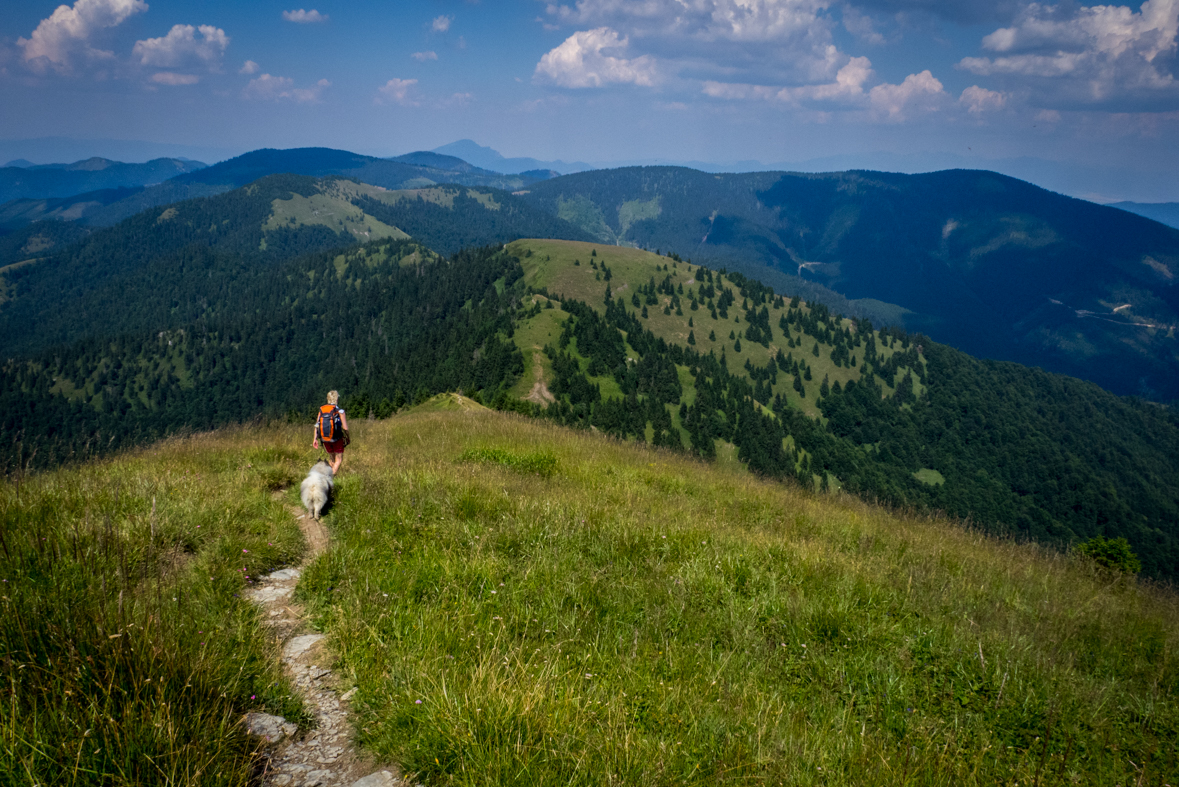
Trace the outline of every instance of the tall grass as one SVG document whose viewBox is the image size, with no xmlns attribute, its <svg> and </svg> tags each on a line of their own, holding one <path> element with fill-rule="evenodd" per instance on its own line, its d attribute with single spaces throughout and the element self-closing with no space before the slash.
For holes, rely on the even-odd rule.
<svg viewBox="0 0 1179 787">
<path fill-rule="evenodd" d="M 305 573 L 300 592 L 328 633 L 342 669 L 360 688 L 354 703 L 361 742 L 438 784 L 808 784 L 953 785 L 1164 784 L 1179 776 L 1179 607 L 1172 592 L 1099 572 L 1090 565 L 1028 546 L 997 542 L 934 519 L 896 515 L 842 496 L 818 496 L 670 454 L 497 413 L 423 411 L 359 427 L 330 523 L 336 544 Z M 529 472 L 529 458 L 542 455 L 549 473 Z"/>
<path fill-rule="evenodd" d="M 274 643 L 241 593 L 258 571 L 296 561 L 304 548 L 296 522 L 270 490 L 288 484 L 306 461 L 291 448 L 257 448 L 262 431 L 239 430 L 164 442 L 154 448 L 74 468 L 10 481 L 0 488 L 0 661 L 4 684 L 0 705 L 0 785 L 118 785 L 243 784 L 249 777 L 256 752 L 238 722 L 246 709 L 266 709 L 305 721 L 304 712 L 277 667 Z M 264 433 L 268 444 L 299 444 L 290 430 Z"/>
</svg>

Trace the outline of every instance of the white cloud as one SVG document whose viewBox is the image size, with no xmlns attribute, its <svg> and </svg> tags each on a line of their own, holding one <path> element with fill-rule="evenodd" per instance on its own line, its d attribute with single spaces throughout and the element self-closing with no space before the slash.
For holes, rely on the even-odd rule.
<svg viewBox="0 0 1179 787">
<path fill-rule="evenodd" d="M 200 81 L 198 75 L 176 73 L 172 72 L 158 72 L 151 77 L 151 81 L 155 83 L 171 86 L 179 86 L 196 84 Z"/>
<path fill-rule="evenodd" d="M 410 56 L 419 62 L 435 61 L 439 59 L 435 51 L 423 51 L 421 52 L 415 52 Z"/>
<path fill-rule="evenodd" d="M 939 102 L 946 95 L 942 83 L 933 76 L 928 69 L 919 73 L 908 75 L 900 85 L 886 83 L 873 87 L 869 93 L 869 103 L 874 113 L 879 117 L 891 120 L 903 120 L 907 110 L 935 110 Z"/>
<path fill-rule="evenodd" d="M 302 9 L 296 10 L 284 10 L 282 13 L 282 18 L 287 21 L 304 24 L 311 23 L 321 23 L 329 21 L 329 15 L 321 14 L 316 8 L 309 11 Z"/>
<path fill-rule="evenodd" d="M 562 87 L 573 88 L 599 87 L 612 83 L 627 83 L 651 87 L 658 79 L 654 58 L 648 55 L 628 59 L 605 54 L 604 49 L 620 53 L 627 48 L 628 40 L 610 28 L 602 27 L 597 29 L 576 32 L 560 45 L 542 56 L 535 69 L 534 79 L 543 82 L 550 82 Z"/>
<path fill-rule="evenodd" d="M 546 6 L 547 18 L 580 28 L 608 28 L 629 39 L 634 55 L 650 55 L 658 60 L 662 81 L 669 81 L 674 74 L 689 73 L 693 81 L 707 79 L 723 82 L 769 84 L 802 84 L 830 81 L 848 57 L 834 45 L 834 33 L 839 21 L 830 11 L 841 0 L 579 0 L 574 4 L 562 4 L 558 1 Z"/>
<path fill-rule="evenodd" d="M 959 99 L 959 103 L 967 108 L 971 114 L 980 115 L 984 112 L 991 111 L 996 111 L 1004 108 L 1007 102 L 1007 97 L 1005 93 L 989 90 L 975 85 L 964 89 Z"/>
<path fill-rule="evenodd" d="M 847 31 L 866 43 L 876 45 L 885 43 L 885 37 L 875 29 L 872 18 L 850 5 L 845 5 L 842 10 L 842 23 Z"/>
<path fill-rule="evenodd" d="M 263 74 L 251 80 L 243 90 L 243 97 L 250 99 L 268 101 L 290 100 L 300 103 L 313 103 L 318 101 L 322 93 L 331 83 L 325 79 L 321 79 L 311 87 L 303 88 L 295 88 L 292 78 Z"/>
<path fill-rule="evenodd" d="M 223 30 L 209 25 L 194 26 L 177 24 L 173 26 L 167 35 L 163 37 L 136 41 L 132 53 L 145 66 L 172 68 L 188 64 L 198 63 L 212 70 L 218 68 L 230 40 Z"/>
<path fill-rule="evenodd" d="M 467 106 L 474 98 L 474 94 L 467 92 L 455 92 L 440 105 L 444 107 L 452 107 L 456 106 L 460 107 Z"/>
<path fill-rule="evenodd" d="M 794 105 L 817 102 L 834 102 L 852 105 L 863 104 L 865 97 L 864 85 L 873 78 L 874 74 L 870 60 L 865 57 L 852 58 L 837 72 L 835 82 L 821 84 L 787 87 L 726 83 L 711 81 L 704 82 L 703 92 L 712 97 L 733 100 L 759 100 L 786 103 Z"/>
<path fill-rule="evenodd" d="M 958 67 L 979 75 L 1024 81 L 1038 88 L 1038 102 L 1059 105 L 1140 102 L 1169 97 L 1172 103 L 1179 101 L 1179 86 L 1168 67 L 1174 60 L 1179 22 L 1179 0 L 1145 0 L 1137 12 L 1126 6 L 1026 5 L 1012 26 L 998 29 L 982 39 L 983 48 L 999 55 L 995 57 L 968 57 L 961 60 Z"/>
<path fill-rule="evenodd" d="M 453 20 L 451 16 L 442 15 L 437 17 L 432 20 L 431 29 L 435 32 L 444 33 L 448 31 Z"/>
<path fill-rule="evenodd" d="M 831 4 L 830 0 L 578 0 L 575 7 L 550 3 L 546 11 L 566 23 L 579 25 L 607 21 L 643 36 L 665 35 L 709 41 L 726 40 L 743 42 L 760 41 L 780 41 L 811 30 Z M 826 29 L 827 23 L 824 19 L 820 26 Z"/>
<path fill-rule="evenodd" d="M 416 106 L 417 102 L 411 97 L 411 91 L 419 80 L 392 78 L 385 85 L 378 88 L 378 94 L 375 100 L 377 104 L 394 103 L 406 106 Z"/>
<path fill-rule="evenodd" d="M 838 109 L 856 111 L 869 120 L 903 121 L 910 113 L 936 111 L 943 105 L 946 95 L 943 84 L 927 70 L 907 76 L 901 84 L 881 83 L 867 89 L 867 85 L 876 78 L 868 57 L 855 57 L 849 59 L 838 71 L 833 82 L 798 86 L 773 86 L 705 81 L 702 92 L 711 97 L 728 100 L 762 101 L 817 110 L 825 117 L 829 117 L 829 111 Z M 964 91 L 962 102 L 972 112 L 1001 107 L 1006 99 L 1003 94 L 974 87 Z"/>
<path fill-rule="evenodd" d="M 239 70 L 238 74 L 253 74 L 258 72 L 260 68 L 259 64 L 251 60 L 246 60 Z"/>
<path fill-rule="evenodd" d="M 51 68 L 61 73 L 71 73 L 76 60 L 111 60 L 115 53 L 94 47 L 90 39 L 101 30 L 119 25 L 133 14 L 146 11 L 148 7 L 144 0 L 77 0 L 73 6 L 60 5 L 50 17 L 42 20 L 28 38 L 17 38 L 17 44 L 22 51 L 24 62 L 36 72 L 42 73 Z"/>
<path fill-rule="evenodd" d="M 299 88 L 291 91 L 291 98 L 297 102 L 302 103 L 313 103 L 319 101 L 322 93 L 325 89 L 331 85 L 330 81 L 326 79 L 320 79 L 312 86 L 308 88 Z"/>
</svg>

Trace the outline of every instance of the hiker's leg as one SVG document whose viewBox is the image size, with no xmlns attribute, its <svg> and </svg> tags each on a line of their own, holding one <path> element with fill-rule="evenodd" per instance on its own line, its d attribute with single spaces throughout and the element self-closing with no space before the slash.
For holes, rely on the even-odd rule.
<svg viewBox="0 0 1179 787">
<path fill-rule="evenodd" d="M 343 452 L 332 453 L 331 463 L 333 474 L 334 475 L 338 474 L 341 466 L 342 466 Z"/>
</svg>

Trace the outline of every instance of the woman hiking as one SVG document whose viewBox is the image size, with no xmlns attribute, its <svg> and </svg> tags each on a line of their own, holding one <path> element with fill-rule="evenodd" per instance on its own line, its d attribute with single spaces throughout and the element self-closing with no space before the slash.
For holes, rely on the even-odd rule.
<svg viewBox="0 0 1179 787">
<path fill-rule="evenodd" d="M 333 476 L 338 474 L 343 460 L 343 453 L 346 446 L 350 441 L 345 410 L 338 408 L 339 394 L 334 390 L 327 393 L 327 404 L 320 406 L 314 429 L 313 448 L 318 448 L 322 439 L 324 448 L 328 454 Z"/>
</svg>

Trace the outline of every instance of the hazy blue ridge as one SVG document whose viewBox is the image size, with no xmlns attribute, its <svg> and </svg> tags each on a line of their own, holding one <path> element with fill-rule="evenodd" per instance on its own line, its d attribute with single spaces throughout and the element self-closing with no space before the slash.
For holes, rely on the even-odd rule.
<svg viewBox="0 0 1179 787">
<path fill-rule="evenodd" d="M 97 158 L 66 165 L 48 165 L 0 168 L 0 203 L 23 198 L 59 198 L 104 189 L 138 187 L 159 183 L 174 177 L 199 170 L 205 167 L 204 163 L 172 159 L 157 159 L 141 164 L 129 164 Z"/>
</svg>

